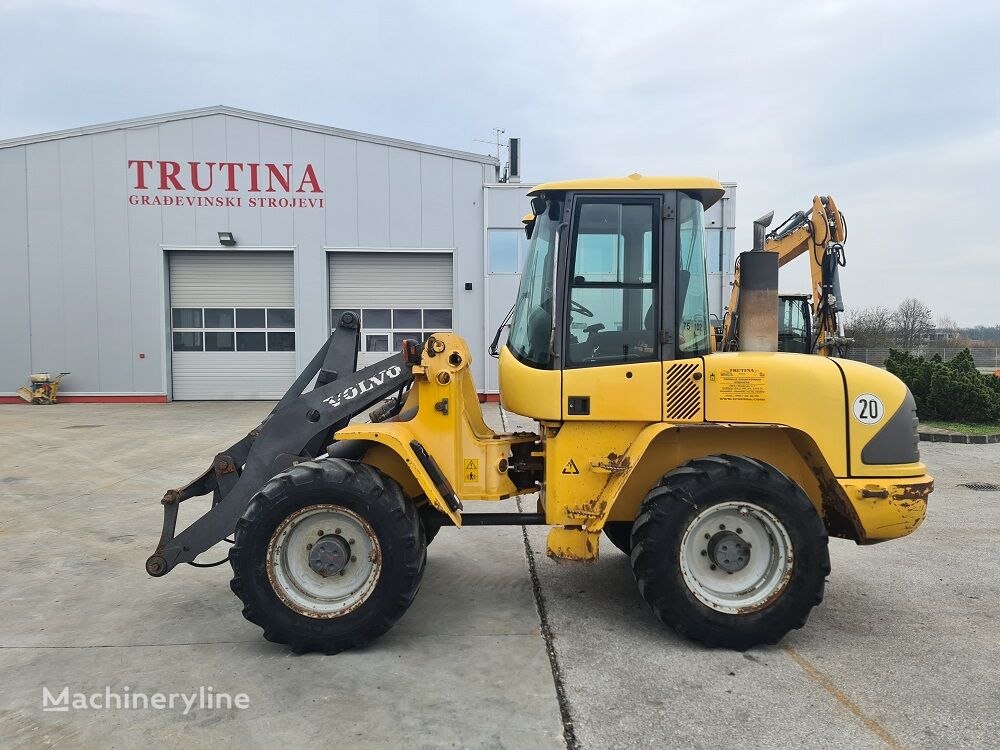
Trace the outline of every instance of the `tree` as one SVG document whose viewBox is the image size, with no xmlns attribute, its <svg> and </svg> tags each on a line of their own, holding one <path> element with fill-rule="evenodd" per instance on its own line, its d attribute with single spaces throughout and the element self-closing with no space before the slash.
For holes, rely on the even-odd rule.
<svg viewBox="0 0 1000 750">
<path fill-rule="evenodd" d="M 959 334 L 959 329 L 958 325 L 949 315 L 942 315 L 938 317 L 936 325 L 937 330 L 943 332 L 951 334 Z"/>
<path fill-rule="evenodd" d="M 848 313 L 846 325 L 846 335 L 854 340 L 854 346 L 861 348 L 884 348 L 893 345 L 894 312 L 885 306 L 877 305 L 870 307 L 853 310 Z"/>
<path fill-rule="evenodd" d="M 936 325 L 936 340 L 947 346 L 967 348 L 970 344 L 970 341 L 961 331 L 956 321 L 947 315 L 943 315 L 938 317 Z"/>
<path fill-rule="evenodd" d="M 933 319 L 931 310 L 925 303 L 918 299 L 910 297 L 903 300 L 896 309 L 894 316 L 894 326 L 896 337 L 900 346 L 907 349 L 917 348 L 926 339 L 933 329 Z"/>
<path fill-rule="evenodd" d="M 970 340 L 972 346 L 1000 347 L 1000 325 L 981 325 L 960 329 L 963 336 Z"/>
</svg>

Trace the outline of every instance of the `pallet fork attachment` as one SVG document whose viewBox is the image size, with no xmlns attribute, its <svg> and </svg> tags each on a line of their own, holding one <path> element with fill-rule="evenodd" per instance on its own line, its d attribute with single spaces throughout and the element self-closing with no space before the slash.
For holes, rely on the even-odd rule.
<svg viewBox="0 0 1000 750">
<path fill-rule="evenodd" d="M 413 382 L 412 372 L 401 353 L 358 371 L 359 322 L 355 313 L 345 312 L 333 333 L 261 424 L 239 441 L 217 455 L 208 469 L 183 487 L 167 491 L 161 502 L 164 508 L 163 528 L 157 548 L 145 563 L 147 574 L 157 577 L 165 575 L 180 563 L 199 564 L 194 562 L 197 556 L 228 537 L 253 496 L 273 476 L 298 462 L 311 460 L 324 452 L 336 452 L 339 444 L 331 437 L 354 417 L 396 393 L 396 411 L 402 403 L 402 393 Z M 179 534 L 176 530 L 179 505 L 187 499 L 213 494 L 212 508 Z M 393 409 L 381 409 L 381 419 L 395 414 Z M 314 378 L 316 382 L 312 390 L 304 392 Z"/>
</svg>

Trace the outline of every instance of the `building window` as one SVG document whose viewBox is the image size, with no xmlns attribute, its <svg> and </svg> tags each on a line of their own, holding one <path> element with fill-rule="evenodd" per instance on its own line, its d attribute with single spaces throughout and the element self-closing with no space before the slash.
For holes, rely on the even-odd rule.
<svg viewBox="0 0 1000 750">
<path fill-rule="evenodd" d="M 173 352 L 232 352 L 295 351 L 294 308 L 231 308 L 213 307 L 209 308 L 173 308 L 171 312 Z"/>
<path fill-rule="evenodd" d="M 202 328 L 202 308 L 176 308 L 172 310 L 172 323 L 174 328 Z"/>
<path fill-rule="evenodd" d="M 523 229 L 488 229 L 488 274 L 516 274 L 520 272 L 527 245 L 527 240 Z"/>
<path fill-rule="evenodd" d="M 295 325 L 295 318 L 294 309 L 267 309 L 267 328 L 294 329 Z"/>
<path fill-rule="evenodd" d="M 181 332 L 175 331 L 173 334 L 173 350 L 178 352 L 195 351 L 203 351 L 203 336 L 202 332 L 185 331 Z"/>
<path fill-rule="evenodd" d="M 724 268 L 724 261 L 722 241 L 722 229 L 715 229 L 707 228 L 705 232 L 706 242 L 706 257 L 709 272 L 722 272 Z"/>
<path fill-rule="evenodd" d="M 351 311 L 361 318 L 361 351 L 369 353 L 391 353 L 400 351 L 403 339 L 422 341 L 436 332 L 451 331 L 453 326 L 453 313 L 452 309 L 436 308 L 333 308 L 331 312 L 331 326 L 335 329 L 343 313 Z"/>
</svg>

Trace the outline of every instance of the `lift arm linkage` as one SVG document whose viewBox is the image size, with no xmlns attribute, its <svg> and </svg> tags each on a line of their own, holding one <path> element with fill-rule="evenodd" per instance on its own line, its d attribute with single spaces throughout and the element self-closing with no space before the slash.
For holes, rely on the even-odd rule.
<svg viewBox="0 0 1000 750">
<path fill-rule="evenodd" d="M 357 316 L 347 311 L 334 332 L 263 422 L 245 437 L 216 456 L 210 468 L 182 488 L 167 491 L 163 499 L 164 519 L 160 541 L 154 553 L 146 560 L 146 571 L 153 576 L 163 576 L 180 563 L 194 563 L 195 558 L 230 535 L 250 500 L 271 477 L 300 461 L 313 459 L 334 442 L 333 434 L 348 424 L 352 418 L 395 393 L 399 393 L 397 404 L 402 403 L 402 393 L 414 379 L 401 353 L 356 372 L 359 332 Z M 179 505 L 187 499 L 213 493 L 212 508 L 179 534 L 175 531 Z M 314 377 L 317 382 L 311 391 L 303 393 Z M 392 416 L 388 409 L 381 417 Z M 337 446 L 332 445 L 329 452 L 336 452 Z"/>
</svg>

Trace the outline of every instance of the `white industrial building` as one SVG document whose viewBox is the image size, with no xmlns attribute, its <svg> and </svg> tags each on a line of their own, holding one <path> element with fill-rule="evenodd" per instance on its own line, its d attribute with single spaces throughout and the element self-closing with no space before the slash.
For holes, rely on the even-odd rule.
<svg viewBox="0 0 1000 750">
<path fill-rule="evenodd" d="M 513 301 L 526 244 L 520 218 L 528 211 L 527 184 L 498 181 L 498 161 L 493 157 L 379 137 L 220 106 L 0 141 L 0 312 L 8 322 L 0 336 L 0 402 L 10 401 L 31 372 L 68 372 L 60 396 L 68 400 L 144 401 L 277 398 L 327 338 L 336 310 L 359 309 L 362 319 L 360 365 L 379 360 L 398 348 L 401 338 L 419 338 L 435 330 L 455 330 L 470 342 L 475 380 L 483 393 L 496 393 L 499 383 L 486 347 Z M 727 185 L 727 196 L 708 215 L 712 311 L 719 314 L 727 296 L 733 258 L 734 185 Z"/>
</svg>

